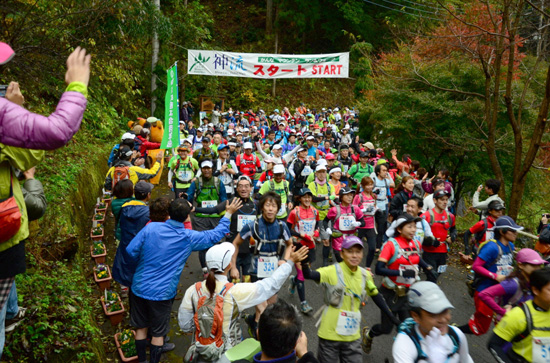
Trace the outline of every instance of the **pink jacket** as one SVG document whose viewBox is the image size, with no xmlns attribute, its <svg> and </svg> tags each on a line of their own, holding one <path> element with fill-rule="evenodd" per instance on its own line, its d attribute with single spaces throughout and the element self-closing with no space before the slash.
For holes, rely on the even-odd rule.
<svg viewBox="0 0 550 363">
<path fill-rule="evenodd" d="M 11 146 L 32 149 L 52 150 L 64 146 L 72 137 L 79 130 L 84 112 L 86 107 L 87 101 L 83 94 L 75 91 L 68 91 L 63 93 L 55 111 L 48 117 L 33 113 L 16 104 L 9 101 L 4 98 L 0 98 L 0 143 Z"/>
</svg>

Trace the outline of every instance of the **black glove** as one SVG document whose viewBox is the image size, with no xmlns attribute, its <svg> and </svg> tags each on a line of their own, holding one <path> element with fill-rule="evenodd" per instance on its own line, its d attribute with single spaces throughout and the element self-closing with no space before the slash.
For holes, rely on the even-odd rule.
<svg viewBox="0 0 550 363">
<path fill-rule="evenodd" d="M 256 135 L 253 139 L 253 140 L 255 143 L 260 141 L 260 139 L 258 135 Z"/>
<path fill-rule="evenodd" d="M 401 323 L 401 322 L 396 316 L 392 314 L 392 319 L 391 319 L 393 324 L 398 328 Z"/>
<path fill-rule="evenodd" d="M 437 239 L 434 238 L 434 240 L 432 246 L 435 248 L 439 247 L 441 244 L 441 242 Z"/>
<path fill-rule="evenodd" d="M 401 276 L 405 278 L 412 278 L 416 277 L 416 272 L 413 270 L 408 269 L 406 270 L 401 271 Z"/>
<path fill-rule="evenodd" d="M 435 240 L 433 236 L 426 236 L 428 237 L 424 237 L 422 244 L 424 246 L 433 246 Z"/>
</svg>

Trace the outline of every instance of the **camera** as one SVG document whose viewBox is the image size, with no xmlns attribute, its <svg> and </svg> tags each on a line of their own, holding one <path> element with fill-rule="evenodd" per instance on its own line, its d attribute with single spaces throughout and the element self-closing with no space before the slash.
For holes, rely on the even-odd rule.
<svg viewBox="0 0 550 363">
<path fill-rule="evenodd" d="M 6 94 L 8 87 L 8 85 L 0 85 L 0 97 L 3 97 L 4 98 Z"/>
<path fill-rule="evenodd" d="M 373 193 L 377 195 L 381 193 L 379 192 L 381 192 L 379 188 L 375 188 L 373 191 Z"/>
</svg>

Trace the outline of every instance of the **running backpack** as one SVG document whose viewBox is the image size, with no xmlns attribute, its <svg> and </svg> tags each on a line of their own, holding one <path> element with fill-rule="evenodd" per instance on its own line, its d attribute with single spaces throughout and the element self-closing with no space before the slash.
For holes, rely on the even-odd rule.
<svg viewBox="0 0 550 363">
<path fill-rule="evenodd" d="M 224 352 L 227 338 L 224 334 L 223 329 L 224 314 L 223 311 L 224 300 L 227 293 L 232 287 L 234 283 L 226 283 L 223 289 L 219 292 L 209 297 L 205 295 L 202 290 L 202 282 L 197 282 L 195 286 L 198 297 L 197 306 L 193 305 L 195 313 L 194 316 L 195 331 L 194 340 L 187 353 L 184 360 L 188 362 L 198 361 L 199 357 L 203 360 L 211 362 L 218 360 Z"/>
<path fill-rule="evenodd" d="M 415 329 L 416 323 L 412 318 L 407 318 L 398 328 L 398 333 L 402 333 L 407 335 L 413 342 L 417 350 L 417 357 L 414 362 L 418 362 L 422 360 L 428 361 L 428 357 L 421 347 L 420 341 L 421 339 Z M 454 329 L 449 325 L 448 334 L 450 338 L 453 343 L 453 351 L 447 356 L 447 360 L 454 355 L 457 354 L 460 348 L 460 339 L 458 335 Z"/>
<path fill-rule="evenodd" d="M 130 177 L 129 173 L 130 167 L 128 166 L 116 166 L 114 169 L 112 177 L 112 189 L 110 190 L 114 190 L 115 185 L 120 181 L 125 179 L 129 179 Z"/>
</svg>

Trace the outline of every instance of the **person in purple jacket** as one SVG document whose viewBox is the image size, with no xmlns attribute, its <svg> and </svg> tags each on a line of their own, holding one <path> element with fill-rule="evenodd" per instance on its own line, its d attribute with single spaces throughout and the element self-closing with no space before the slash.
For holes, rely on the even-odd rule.
<svg viewBox="0 0 550 363">
<path fill-rule="evenodd" d="M 498 321 L 510 310 L 514 307 L 525 301 L 533 299 L 530 287 L 529 279 L 532 272 L 541 268 L 548 262 L 541 258 L 539 254 L 534 249 L 524 248 L 517 253 L 516 259 L 517 265 L 515 270 L 503 281 L 484 290 L 479 293 L 479 299 L 482 301 L 497 314 Z"/>
<path fill-rule="evenodd" d="M 86 54 L 86 50 L 78 47 L 67 58 L 67 71 L 65 75 L 65 80 L 68 85 L 59 102 L 54 112 L 48 117 L 33 113 L 23 108 L 24 99 L 17 82 L 10 82 L 4 97 L 0 97 L 0 143 L 10 146 L 32 149 L 51 150 L 64 146 L 79 129 L 86 106 L 87 88 L 90 75 L 90 64 L 91 56 Z M 0 65 L 7 63 L 16 54 L 8 44 L 0 42 Z"/>
</svg>

